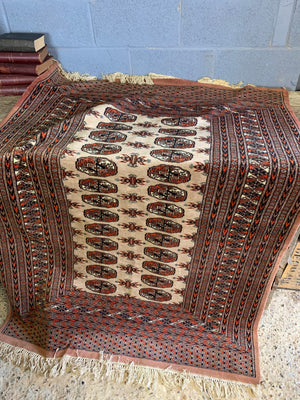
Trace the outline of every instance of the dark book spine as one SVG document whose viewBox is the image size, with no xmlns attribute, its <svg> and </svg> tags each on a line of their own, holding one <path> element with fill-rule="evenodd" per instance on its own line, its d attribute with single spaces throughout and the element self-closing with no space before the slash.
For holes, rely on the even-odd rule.
<svg viewBox="0 0 300 400">
<path fill-rule="evenodd" d="M 26 90 L 28 86 L 26 85 L 20 85 L 18 86 L 6 86 L 0 87 L 0 96 L 13 96 L 22 95 Z"/>
<path fill-rule="evenodd" d="M 32 52 L 36 51 L 35 48 L 34 44 L 31 43 L 27 44 L 23 42 L 20 43 L 19 41 L 10 41 L 7 43 L 0 43 L 0 51 L 9 51 L 28 52 Z"/>
<path fill-rule="evenodd" d="M 24 33 L 16 32 L 9 33 L 5 33 L 0 36 L 0 51 L 10 51 L 31 52 L 35 52 L 39 50 L 45 46 L 44 34 L 40 33 L 22 32 Z"/>
<path fill-rule="evenodd" d="M 22 64 L 4 63 L 0 63 L 0 73 L 5 74 L 14 74 L 33 75 L 37 75 L 36 70 L 36 64 Z"/>
<path fill-rule="evenodd" d="M 36 76 L 30 75 L 9 74 L 0 74 L 0 87 L 7 86 L 25 85 L 29 85 L 35 78 L 36 80 Z"/>
</svg>

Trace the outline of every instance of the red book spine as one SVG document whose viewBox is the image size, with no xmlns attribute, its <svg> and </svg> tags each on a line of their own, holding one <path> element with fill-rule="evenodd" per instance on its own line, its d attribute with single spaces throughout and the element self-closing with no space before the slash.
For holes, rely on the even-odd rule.
<svg viewBox="0 0 300 400">
<path fill-rule="evenodd" d="M 9 63 L 38 64 L 42 63 L 48 55 L 48 51 L 46 45 L 44 48 L 37 52 L 24 52 L 4 51 L 0 52 L 0 63 Z"/>
<path fill-rule="evenodd" d="M 36 75 L 36 65 L 34 64 L 22 64 L 4 63 L 0 63 L 0 73 L 5 74 L 19 74 L 32 75 Z"/>
<path fill-rule="evenodd" d="M 26 90 L 28 86 L 26 85 L 20 85 L 18 86 L 6 86 L 0 87 L 0 96 L 13 96 L 22 95 Z"/>
<path fill-rule="evenodd" d="M 27 84 L 28 85 L 37 77 L 33 75 L 8 74 L 0 74 L 0 87 L 3 86 L 8 86 L 25 85 Z"/>
<path fill-rule="evenodd" d="M 33 75 L 39 75 L 45 71 L 51 66 L 54 61 L 53 57 L 48 57 L 43 63 L 39 64 L 26 64 L 4 63 L 0 63 L 0 74 L 12 74 Z"/>
</svg>

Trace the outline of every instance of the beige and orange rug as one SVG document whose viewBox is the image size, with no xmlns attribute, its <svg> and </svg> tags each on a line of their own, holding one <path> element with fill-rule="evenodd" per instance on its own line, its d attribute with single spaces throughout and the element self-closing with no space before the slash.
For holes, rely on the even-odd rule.
<svg viewBox="0 0 300 400">
<path fill-rule="evenodd" d="M 257 325 L 280 260 L 298 230 L 297 213 L 299 204 L 298 149 L 299 128 L 284 91 L 248 87 L 236 89 L 177 81 L 156 80 L 154 86 L 103 82 L 70 82 L 54 69 L 34 83 L 2 125 L 2 178 L 1 197 L 2 277 L 11 305 L 10 315 L 2 330 L 1 338 L 6 343 L 47 356 L 78 355 L 101 359 L 104 366 L 106 362 L 131 363 L 253 383 L 259 382 L 257 336 Z"/>
</svg>

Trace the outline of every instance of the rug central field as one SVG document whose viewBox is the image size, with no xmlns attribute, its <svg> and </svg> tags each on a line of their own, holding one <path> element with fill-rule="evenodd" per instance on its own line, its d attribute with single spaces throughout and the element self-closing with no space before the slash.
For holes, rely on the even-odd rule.
<svg viewBox="0 0 300 400">
<path fill-rule="evenodd" d="M 296 119 L 287 104 L 287 91 L 248 87 L 237 89 L 178 81 L 157 80 L 154 85 L 134 85 L 100 81 L 70 82 L 54 68 L 34 82 L 1 126 L 0 206 L 1 274 L 11 305 L 10 315 L 1 331 L 1 340 L 50 357 L 66 354 L 109 358 L 117 362 L 126 362 L 254 383 L 259 382 L 257 326 L 280 259 L 297 231 L 300 200 L 300 134 Z"/>
</svg>

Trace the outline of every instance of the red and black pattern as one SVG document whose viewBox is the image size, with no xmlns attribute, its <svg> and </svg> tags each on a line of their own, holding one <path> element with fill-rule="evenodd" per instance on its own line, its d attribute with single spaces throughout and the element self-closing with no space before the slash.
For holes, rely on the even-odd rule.
<svg viewBox="0 0 300 400">
<path fill-rule="evenodd" d="M 51 354 L 68 347 L 71 352 L 87 351 L 126 356 L 131 360 L 148 360 L 149 365 L 174 365 L 179 369 L 254 382 L 258 382 L 256 326 L 284 243 L 294 229 L 300 206 L 300 130 L 284 101 L 285 91 L 246 87 L 238 90 L 197 84 L 189 86 L 133 85 L 103 82 L 69 82 L 54 69 L 39 78 L 17 108 L 1 126 L 0 213 L 1 260 L 0 273 L 12 306 L 12 313 L 1 334 L 1 340 L 27 342 Z M 92 143 L 82 143 L 83 154 L 74 158 L 75 172 L 61 168 L 62 159 L 73 154 L 68 149 L 78 132 L 85 129 L 84 120 L 97 104 L 105 104 L 102 121 L 87 134 Z M 87 256 L 85 291 L 74 288 L 75 268 L 80 259 L 76 252 L 78 248 Z M 198 117 L 208 122 L 210 136 L 199 137 Z M 66 187 L 65 178 L 76 178 L 76 171 L 81 174 L 76 187 Z M 81 190 L 80 203 L 69 202 L 68 194 Z M 210 158 L 208 163 L 195 158 L 196 150 Z M 86 220 L 83 232 L 75 228 L 81 217 Z M 86 252 L 73 238 L 82 234 Z M 175 294 L 181 296 L 183 303 L 171 303 Z M 190 218 L 189 210 L 197 210 L 197 217 Z M 184 253 L 190 262 L 181 262 L 180 255 Z M 118 286 L 129 292 L 118 296 Z M 130 169 L 130 174 L 122 174 L 122 166 Z M 140 298 L 129 296 L 134 288 Z M 145 122 L 139 122 L 139 115 L 145 116 Z M 140 152 L 148 150 L 150 159 Z M 152 140 L 153 149 L 145 140 Z M 120 205 L 128 201 L 128 208 Z M 119 278 L 119 270 L 126 274 Z M 142 167 L 148 172 L 142 175 Z M 179 280 L 184 286 L 176 286 Z"/>
</svg>

